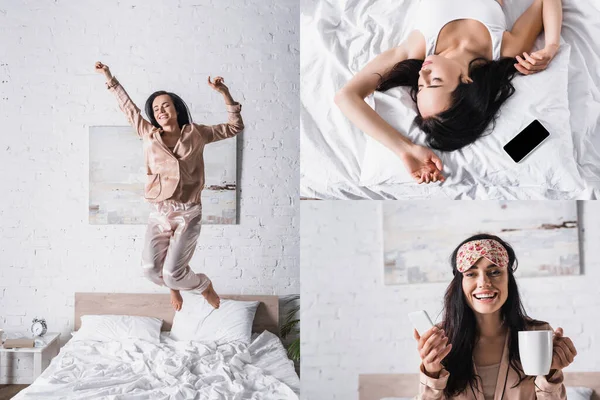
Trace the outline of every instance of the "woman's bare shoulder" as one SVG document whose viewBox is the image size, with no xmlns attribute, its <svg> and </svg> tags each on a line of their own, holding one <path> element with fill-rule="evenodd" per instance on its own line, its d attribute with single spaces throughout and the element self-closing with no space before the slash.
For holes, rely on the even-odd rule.
<svg viewBox="0 0 600 400">
<path fill-rule="evenodd" d="M 425 58 L 426 50 L 426 43 L 424 35 L 420 31 L 415 29 L 416 30 L 411 31 L 407 38 L 399 45 L 405 52 L 407 59 L 418 59 L 422 60 Z"/>
</svg>

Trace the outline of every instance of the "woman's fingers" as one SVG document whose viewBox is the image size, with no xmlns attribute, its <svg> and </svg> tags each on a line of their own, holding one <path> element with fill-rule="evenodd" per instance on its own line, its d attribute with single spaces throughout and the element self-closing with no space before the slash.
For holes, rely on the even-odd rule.
<svg viewBox="0 0 600 400">
<path fill-rule="evenodd" d="M 414 329 L 413 336 L 418 342 L 420 339 L 420 337 L 416 329 Z"/>
<path fill-rule="evenodd" d="M 558 363 L 560 368 L 562 369 L 563 367 L 567 365 L 567 358 L 565 353 L 563 349 L 559 346 L 555 346 L 553 351 L 556 355 L 558 359 Z"/>
<path fill-rule="evenodd" d="M 443 339 L 438 338 L 438 340 L 434 342 L 432 346 L 428 348 L 424 349 L 425 357 L 423 361 L 430 363 L 434 362 L 435 358 L 443 351 L 446 345 Z"/>
<path fill-rule="evenodd" d="M 518 62 L 525 70 L 529 71 L 529 73 L 533 73 L 541 71 L 546 68 L 547 64 L 543 63 L 542 61 L 536 60 L 531 57 L 526 53 L 525 54 L 526 59 L 524 59 L 519 56 L 515 56 Z"/>
<path fill-rule="evenodd" d="M 534 71 L 534 67 L 527 61 L 521 57 L 519 56 L 516 57 L 516 58 L 519 63 L 522 67 L 528 71 L 532 72 Z"/>
<path fill-rule="evenodd" d="M 436 363 L 441 363 L 442 360 L 448 355 L 452 348 L 452 344 L 447 344 L 445 348 L 438 356 L 434 361 Z"/>
<path fill-rule="evenodd" d="M 565 359 L 568 363 L 569 364 L 573 362 L 575 355 L 568 346 L 564 340 L 562 340 L 558 343 L 560 347 L 563 352 Z"/>
<path fill-rule="evenodd" d="M 533 54 L 524 53 L 525 58 L 530 64 L 534 66 L 537 71 L 541 70 L 546 69 L 550 60 L 546 57 L 533 57 Z"/>
<path fill-rule="evenodd" d="M 566 337 L 563 339 L 565 344 L 568 348 L 571 353 L 575 356 L 577 355 L 577 351 L 573 343 L 570 338 Z"/>
<path fill-rule="evenodd" d="M 529 55 L 528 53 L 524 52 L 523 55 L 526 61 L 534 67 L 539 65 L 540 64 L 541 64 L 540 60 L 534 58 Z"/>
<path fill-rule="evenodd" d="M 434 363 L 437 362 L 445 357 L 443 354 L 447 349 L 447 343 L 448 339 L 446 338 L 440 340 L 438 344 L 430 349 L 423 361 L 430 363 Z"/>
<path fill-rule="evenodd" d="M 555 338 L 559 338 L 563 336 L 564 332 L 562 328 L 560 327 L 559 327 L 555 330 L 554 335 L 555 333 Z"/>
<path fill-rule="evenodd" d="M 435 332 L 429 335 L 425 335 L 421 336 L 421 338 L 419 342 L 419 351 L 424 353 L 425 356 L 431 347 L 432 339 L 434 342 L 439 332 Z"/>
<path fill-rule="evenodd" d="M 427 354 L 433 349 L 438 346 L 440 342 L 444 339 L 445 335 L 440 331 L 437 331 L 426 340 L 422 348 L 422 349 L 426 355 Z"/>
<path fill-rule="evenodd" d="M 528 75 L 534 73 L 529 71 L 523 67 L 518 63 L 516 63 L 515 65 L 514 63 L 515 69 L 519 72 L 524 75 Z"/>
</svg>

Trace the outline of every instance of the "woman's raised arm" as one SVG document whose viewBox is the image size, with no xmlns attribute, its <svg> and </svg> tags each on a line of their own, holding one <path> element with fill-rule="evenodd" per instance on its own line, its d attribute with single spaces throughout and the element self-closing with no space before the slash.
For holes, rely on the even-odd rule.
<svg viewBox="0 0 600 400">
<path fill-rule="evenodd" d="M 153 126 L 142 117 L 140 110 L 133 102 L 127 93 L 118 81 L 112 75 L 108 66 L 100 62 L 96 62 L 95 67 L 95 71 L 104 75 L 106 79 L 107 88 L 114 94 L 117 99 L 120 108 L 125 114 L 130 124 L 135 129 L 138 136 L 142 137 L 151 132 Z"/>
<path fill-rule="evenodd" d="M 418 183 L 445 180 L 441 174 L 442 162 L 431 150 L 414 144 L 405 136 L 390 125 L 363 100 L 374 92 L 380 83 L 381 77 L 391 70 L 396 64 L 407 59 L 425 59 L 425 39 L 419 31 L 413 31 L 405 41 L 399 46 L 386 51 L 374 58 L 341 89 L 336 94 L 334 99 L 335 103 L 346 117 L 358 128 L 390 149 L 402 159 L 407 169 Z"/>
</svg>

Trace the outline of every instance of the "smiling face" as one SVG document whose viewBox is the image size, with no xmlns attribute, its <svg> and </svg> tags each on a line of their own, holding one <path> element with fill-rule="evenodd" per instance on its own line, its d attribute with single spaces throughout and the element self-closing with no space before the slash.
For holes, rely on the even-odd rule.
<svg viewBox="0 0 600 400">
<path fill-rule="evenodd" d="M 177 124 L 177 115 L 172 98 L 168 94 L 164 94 L 156 97 L 153 101 L 152 105 L 154 117 L 160 126 L 164 126 L 171 123 Z"/>
<path fill-rule="evenodd" d="M 432 55 L 426 58 L 419 73 L 417 101 L 417 106 L 422 117 L 426 118 L 440 113 L 447 110 L 451 104 L 451 94 L 456 89 L 460 82 L 468 83 L 470 80 L 460 63 L 454 60 L 442 56 Z"/>
<path fill-rule="evenodd" d="M 490 261 L 484 258 L 480 258 L 471 268 L 463 273 L 462 286 L 463 292 L 468 305 L 477 314 L 490 314 L 498 312 L 507 300 L 508 296 L 508 273 L 507 268 L 502 268 L 497 266 Z"/>
</svg>

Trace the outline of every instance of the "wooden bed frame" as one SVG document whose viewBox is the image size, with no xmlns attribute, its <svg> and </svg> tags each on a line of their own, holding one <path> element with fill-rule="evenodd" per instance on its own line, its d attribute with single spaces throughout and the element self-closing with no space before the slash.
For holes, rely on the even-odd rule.
<svg viewBox="0 0 600 400">
<path fill-rule="evenodd" d="M 162 331 L 170 331 L 175 313 L 170 301 L 170 294 L 121 293 L 75 293 L 75 312 L 74 316 L 75 330 L 79 329 L 81 325 L 81 315 L 130 315 L 154 317 L 163 319 Z M 279 296 L 267 295 L 221 295 L 221 299 L 229 299 L 243 301 L 261 301 L 256 313 L 253 325 L 253 332 L 260 332 L 267 330 L 279 336 Z"/>
<path fill-rule="evenodd" d="M 419 374 L 363 374 L 359 375 L 359 400 L 379 400 L 386 397 L 413 397 L 418 394 Z M 565 386 L 581 386 L 590 388 L 594 390 L 591 400 L 600 400 L 600 372 L 565 372 L 564 382 Z"/>
</svg>

